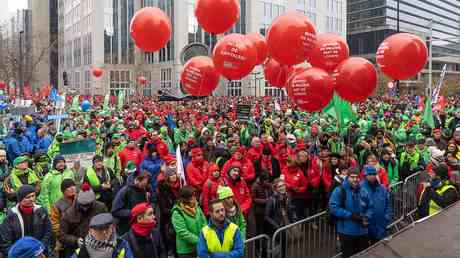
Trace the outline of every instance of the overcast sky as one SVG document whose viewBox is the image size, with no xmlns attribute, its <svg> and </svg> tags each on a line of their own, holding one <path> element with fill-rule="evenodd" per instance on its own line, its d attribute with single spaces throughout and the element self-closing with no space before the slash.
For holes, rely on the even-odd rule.
<svg viewBox="0 0 460 258">
<path fill-rule="evenodd" d="M 23 9 L 27 8 L 27 0 L 8 0 L 8 5 L 10 12 L 14 11 L 18 9 Z"/>
</svg>

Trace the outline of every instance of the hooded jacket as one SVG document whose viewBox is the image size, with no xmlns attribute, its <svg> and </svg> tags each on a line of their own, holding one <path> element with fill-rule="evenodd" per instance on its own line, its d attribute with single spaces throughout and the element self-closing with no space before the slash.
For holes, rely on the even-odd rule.
<svg viewBox="0 0 460 258">
<path fill-rule="evenodd" d="M 192 157 L 192 161 L 188 164 L 186 170 L 187 178 L 187 182 L 201 193 L 203 185 L 208 177 L 208 173 L 209 165 L 208 161 L 202 160 L 203 161 L 199 161 L 194 157 Z"/>
<path fill-rule="evenodd" d="M 248 215 L 251 207 L 252 206 L 252 202 L 251 193 L 245 181 L 241 179 L 241 177 L 236 180 L 232 179 L 229 174 L 227 174 L 227 178 L 228 186 L 231 188 L 234 195 L 235 200 L 239 205 L 243 214 Z M 231 168 L 236 167 L 240 168 L 240 172 L 241 170 L 241 166 L 237 161 L 236 163 L 232 164 L 228 171 L 230 172 Z"/>
<path fill-rule="evenodd" d="M 373 204 L 372 199 L 367 190 L 360 186 L 355 189 L 352 188 L 347 179 L 346 178 L 342 186 L 344 188 L 346 195 L 344 208 L 342 205 L 342 192 L 341 188 L 337 188 L 333 191 L 329 201 L 329 209 L 332 215 L 338 218 L 336 225 L 336 229 L 338 233 L 346 235 L 357 236 L 368 235 L 368 228 L 364 226 L 361 222 L 353 221 L 351 218 L 354 213 L 358 214 L 368 219 L 369 222 L 373 215 Z"/>
<path fill-rule="evenodd" d="M 332 174 L 330 170 L 330 167 L 322 160 L 317 156 L 315 156 L 312 161 L 311 166 L 308 177 L 310 180 L 311 184 L 313 188 L 319 188 L 321 183 L 324 187 L 326 191 L 330 191 L 332 187 Z"/>
<path fill-rule="evenodd" d="M 200 207 L 197 205 L 196 209 L 196 213 L 194 217 L 193 217 L 184 211 L 182 209 L 177 203 L 172 210 L 172 222 L 174 229 L 176 233 L 176 250 L 178 254 L 189 254 L 196 253 L 196 250 L 199 239 L 199 235 L 202 229 L 206 224 L 206 219 Z"/>
<path fill-rule="evenodd" d="M 285 182 L 287 190 L 290 192 L 292 198 L 307 198 L 309 197 L 307 191 L 308 185 L 309 183 L 307 179 L 301 169 L 300 169 L 296 166 L 289 166 L 283 169 L 282 173 L 285 177 Z"/>
<path fill-rule="evenodd" d="M 7 254 L 9 250 L 14 243 L 21 238 L 25 236 L 25 227 L 23 218 L 19 209 L 19 204 L 10 209 L 5 220 L 0 227 L 0 236 L 2 241 L 0 241 L 0 253 Z M 46 255 L 52 251 L 54 246 L 54 237 L 52 233 L 50 220 L 46 211 L 44 208 L 38 205 L 34 205 L 33 212 L 33 224 L 32 229 L 33 231 L 31 236 L 42 242 L 46 249 L 45 252 Z"/>
<path fill-rule="evenodd" d="M 233 154 L 232 158 L 225 163 L 222 169 L 222 175 L 227 176 L 229 171 L 231 167 L 235 162 L 239 162 L 241 165 L 240 169 L 241 173 L 241 177 L 246 181 L 244 182 L 251 183 L 255 178 L 255 171 L 253 163 L 248 158 L 244 157 L 240 160 L 238 161 L 235 157 Z"/>
<path fill-rule="evenodd" d="M 47 173 L 41 183 L 41 189 L 39 199 L 42 205 L 50 212 L 53 205 L 55 203 L 64 195 L 61 191 L 61 184 L 64 179 L 74 179 L 74 174 L 71 170 L 66 168 L 61 172 L 55 169 L 54 165 L 54 169 Z"/>
</svg>

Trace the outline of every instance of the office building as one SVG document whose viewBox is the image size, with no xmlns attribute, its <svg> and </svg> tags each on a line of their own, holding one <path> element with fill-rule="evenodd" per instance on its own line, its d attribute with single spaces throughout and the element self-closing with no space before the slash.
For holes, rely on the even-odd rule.
<svg viewBox="0 0 460 258">
<path fill-rule="evenodd" d="M 63 74 L 66 74 L 68 85 L 64 89 L 82 94 L 117 94 L 121 89 L 131 94 L 138 93 L 149 95 L 156 93 L 160 90 L 176 95 L 180 90 L 180 75 L 182 67 L 180 58 L 183 48 L 190 43 L 204 43 L 211 51 L 221 36 L 206 33 L 198 24 L 194 14 L 195 0 L 59 0 L 59 39 L 61 50 L 59 60 L 59 81 L 63 84 Z M 344 36 L 346 35 L 346 0 L 239 0 L 241 7 L 240 19 L 230 32 L 243 33 L 258 32 L 264 34 L 273 19 L 286 11 L 297 11 L 306 14 L 316 25 L 319 32 L 336 32 Z M 155 53 L 144 53 L 135 47 L 129 33 L 130 21 L 136 10 L 148 6 L 160 7 L 170 17 L 173 28 L 173 37 L 166 47 Z M 221 80 L 221 84 L 214 95 L 280 95 L 282 92 L 265 84 L 261 67 L 257 67 L 254 72 L 242 80 L 229 82 L 226 78 Z M 91 75 L 92 66 L 104 69 L 104 76 L 98 80 Z M 145 76 L 149 83 L 144 88 L 137 84 L 136 80 L 139 75 Z"/>
</svg>

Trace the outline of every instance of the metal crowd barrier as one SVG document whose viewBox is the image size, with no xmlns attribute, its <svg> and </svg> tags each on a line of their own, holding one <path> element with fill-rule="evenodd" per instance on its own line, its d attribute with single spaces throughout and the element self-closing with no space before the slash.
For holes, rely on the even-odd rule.
<svg viewBox="0 0 460 258">
<path fill-rule="evenodd" d="M 247 258 L 263 258 L 270 257 L 271 247 L 270 243 L 271 239 L 268 235 L 263 234 L 246 240 L 245 243 L 245 253 L 244 257 Z"/>
<path fill-rule="evenodd" d="M 266 235 L 260 235 L 245 241 L 245 257 L 254 258 L 315 258 L 340 257 L 340 245 L 338 240 L 338 236 L 335 230 L 335 225 L 331 225 L 328 221 L 328 215 L 326 210 L 310 217 L 280 228 L 276 231 L 271 239 Z M 399 182 L 391 185 L 389 190 L 390 196 L 390 201 L 394 214 L 393 219 L 387 229 L 394 228 L 396 232 L 400 230 L 401 222 L 406 222 L 410 223 L 414 221 L 417 210 L 419 186 L 421 182 L 427 180 L 427 172 L 419 172 L 408 177 L 403 182 Z"/>
</svg>

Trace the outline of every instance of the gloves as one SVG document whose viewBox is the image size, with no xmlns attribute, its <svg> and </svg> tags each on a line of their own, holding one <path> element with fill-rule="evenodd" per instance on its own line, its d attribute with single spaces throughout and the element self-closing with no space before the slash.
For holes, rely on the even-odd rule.
<svg viewBox="0 0 460 258">
<path fill-rule="evenodd" d="M 361 222 L 363 221 L 363 217 L 357 213 L 353 213 L 351 217 L 352 220 L 358 222 L 362 223 Z"/>
<path fill-rule="evenodd" d="M 84 239 L 83 238 L 79 238 L 77 243 L 80 248 L 84 245 Z"/>
</svg>

